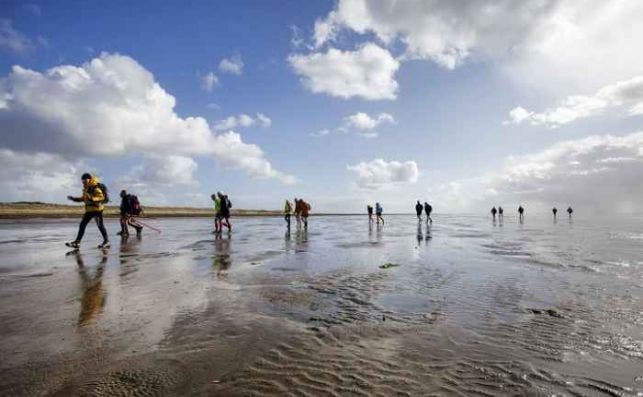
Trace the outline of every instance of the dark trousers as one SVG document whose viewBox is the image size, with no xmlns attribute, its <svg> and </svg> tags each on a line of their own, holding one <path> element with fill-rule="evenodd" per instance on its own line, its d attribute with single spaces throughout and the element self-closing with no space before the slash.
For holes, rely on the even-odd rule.
<svg viewBox="0 0 643 397">
<path fill-rule="evenodd" d="M 86 212 L 81 220 L 79 227 L 78 234 L 75 241 L 79 243 L 82 239 L 87 225 L 93 217 L 95 219 L 99 230 L 104 240 L 104 241 L 108 241 L 108 237 L 107 232 L 104 226 L 103 217 L 103 211 L 93 211 L 91 212 Z"/>
<path fill-rule="evenodd" d="M 284 218 L 287 223 L 287 227 L 290 228 L 290 226 L 291 214 L 286 214 L 285 213 Z"/>
</svg>

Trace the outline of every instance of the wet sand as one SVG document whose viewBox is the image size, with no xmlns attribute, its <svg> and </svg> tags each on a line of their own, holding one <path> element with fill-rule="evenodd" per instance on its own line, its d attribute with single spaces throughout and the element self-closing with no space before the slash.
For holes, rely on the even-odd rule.
<svg viewBox="0 0 643 397">
<path fill-rule="evenodd" d="M 100 241 L 94 226 L 90 225 L 81 251 L 68 253 L 62 243 L 74 237 L 77 220 L 0 221 L 0 358 L 0 395 L 134 395 L 368 395 L 643 395 L 643 219 L 594 222 L 527 218 L 524 225 L 507 216 L 502 227 L 483 217 L 437 215 L 431 228 L 409 216 L 391 216 L 383 228 L 370 227 L 364 217 L 318 217 L 311 219 L 309 231 L 286 234 L 282 218 L 236 218 L 233 233 L 215 239 L 209 219 L 156 219 L 149 222 L 164 232 L 146 231 L 141 239 L 113 240 L 110 251 L 91 248 Z M 119 227 L 110 219 L 107 230 L 113 235 Z"/>
</svg>

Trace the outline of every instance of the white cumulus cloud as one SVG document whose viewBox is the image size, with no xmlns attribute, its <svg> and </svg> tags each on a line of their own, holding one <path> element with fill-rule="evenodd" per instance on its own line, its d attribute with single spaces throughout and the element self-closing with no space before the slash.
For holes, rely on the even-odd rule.
<svg viewBox="0 0 643 397">
<path fill-rule="evenodd" d="M 251 176 L 275 178 L 288 183 L 295 178 L 273 169 L 258 146 L 244 142 L 239 134 L 232 131 L 216 135 L 203 117 L 179 117 L 174 110 L 176 100 L 155 81 L 153 75 L 130 57 L 104 53 L 99 57 L 79 66 L 63 65 L 52 68 L 42 73 L 15 65 L 7 77 L 3 78 L 4 103 L 0 111 L 0 148 L 23 152 L 41 152 L 78 159 L 94 156 L 142 155 L 147 157 L 162 156 L 213 156 L 226 166 L 243 169 Z"/>
<path fill-rule="evenodd" d="M 368 43 L 353 51 L 344 51 L 332 48 L 325 52 L 319 52 L 308 54 L 296 54 L 289 56 L 288 60 L 296 73 L 301 76 L 302 83 L 313 93 L 324 93 L 328 95 L 345 99 L 357 97 L 369 100 L 395 99 L 398 87 L 394 77 L 399 67 L 399 63 L 387 50 L 372 43 Z"/>
<path fill-rule="evenodd" d="M 328 135 L 332 133 L 345 133 L 351 131 L 355 131 L 361 136 L 367 138 L 374 138 L 378 136 L 378 134 L 374 129 L 384 123 L 394 124 L 395 120 L 393 116 L 387 113 L 381 113 L 378 115 L 373 117 L 364 112 L 357 112 L 348 116 L 344 117 L 343 121 L 340 126 L 333 129 L 323 129 L 319 131 L 309 134 L 314 137 L 320 137 Z"/>
<path fill-rule="evenodd" d="M 594 88 L 621 79 L 629 78 L 643 70 L 643 58 L 639 56 L 640 39 L 643 35 L 643 3 L 637 0 L 604 1 L 600 0 L 527 0 L 523 1 L 501 0 L 444 1 L 436 0 L 377 0 L 339 0 L 334 9 L 315 23 L 313 39 L 317 48 L 334 42 L 345 31 L 356 33 L 368 40 L 373 34 L 378 41 L 389 48 L 402 48 L 404 59 L 426 59 L 450 70 L 471 59 L 499 62 L 517 81 L 554 88 L 563 84 Z"/>
<path fill-rule="evenodd" d="M 372 189 L 376 189 L 388 187 L 406 183 L 413 183 L 417 181 L 419 173 L 417 165 L 415 161 L 407 161 L 403 162 L 395 161 L 387 161 L 378 158 L 368 162 L 361 162 L 355 165 L 350 165 L 346 168 L 355 174 L 357 185 L 364 188 Z"/>
<path fill-rule="evenodd" d="M 215 123 L 213 128 L 216 130 L 228 130 L 233 129 L 239 127 L 251 127 L 256 126 L 266 128 L 271 126 L 272 120 L 267 116 L 261 113 L 257 113 L 254 119 L 251 115 L 244 114 L 240 114 L 235 116 L 231 116 L 219 121 Z"/>
<path fill-rule="evenodd" d="M 631 79 L 606 86 L 600 89 L 592 95 L 575 95 L 565 98 L 558 107 L 546 110 L 540 113 L 529 111 L 521 107 L 517 107 L 511 110 L 509 114 L 511 123 L 519 124 L 524 121 L 534 125 L 544 125 L 553 128 L 584 118 L 590 117 L 602 113 L 605 109 L 625 106 L 628 107 L 628 115 L 634 115 L 643 114 L 643 75 Z"/>
<path fill-rule="evenodd" d="M 219 66 L 219 71 L 226 73 L 237 75 L 241 75 L 243 73 L 244 63 L 240 55 L 237 54 L 229 58 L 225 58 L 220 61 Z"/>
<path fill-rule="evenodd" d="M 161 157 L 151 157 L 147 159 L 140 165 L 134 168 L 132 175 L 135 179 L 144 183 L 150 183 L 170 185 L 192 185 L 196 184 L 195 173 L 198 167 L 196 162 L 192 158 L 183 156 L 170 155 Z"/>
<path fill-rule="evenodd" d="M 26 153 L 18 152 L 7 149 L 0 149 L 0 160 L 3 164 L 0 168 L 0 185 L 2 189 L 2 199 L 8 201 L 19 201 L 26 200 L 46 202 L 61 202 L 68 194 L 77 194 L 80 188 L 80 177 L 82 163 L 69 161 L 59 155 L 39 152 L 33 153 Z"/>
<path fill-rule="evenodd" d="M 381 113 L 376 117 L 373 118 L 366 113 L 362 112 L 358 112 L 345 118 L 346 126 L 356 128 L 360 130 L 372 130 L 378 126 L 383 123 L 395 123 L 394 117 L 387 113 Z"/>
</svg>

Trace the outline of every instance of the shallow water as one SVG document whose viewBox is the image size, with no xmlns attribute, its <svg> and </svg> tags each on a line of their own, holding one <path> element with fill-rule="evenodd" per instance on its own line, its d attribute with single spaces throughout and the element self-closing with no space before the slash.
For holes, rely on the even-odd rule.
<svg viewBox="0 0 643 397">
<path fill-rule="evenodd" d="M 77 220 L 1 221 L 0 226 L 0 395 L 285 395 L 427 395 L 431 394 L 534 395 L 643 395 L 643 219 L 595 220 L 527 219 L 523 225 L 508 216 L 500 226 L 483 217 L 437 215 L 431 228 L 409 216 L 389 216 L 385 227 L 370 227 L 364 217 L 346 216 L 312 217 L 308 232 L 285 233 L 282 218 L 234 218 L 234 233 L 215 239 L 209 219 L 174 219 L 148 220 L 163 233 L 146 230 L 142 238 L 114 239 L 110 251 L 91 248 L 100 241 L 94 226 L 90 225 L 81 251 L 69 254 L 62 243 L 75 235 Z M 119 229 L 112 220 L 107 224 L 111 235 Z"/>
</svg>

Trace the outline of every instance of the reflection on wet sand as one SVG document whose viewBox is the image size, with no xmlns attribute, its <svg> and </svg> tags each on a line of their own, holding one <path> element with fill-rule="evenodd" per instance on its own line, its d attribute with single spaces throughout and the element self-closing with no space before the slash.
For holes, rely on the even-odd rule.
<svg viewBox="0 0 643 397">
<path fill-rule="evenodd" d="M 106 254 L 101 255 L 101 259 L 94 270 L 94 276 L 91 275 L 91 270 L 86 267 L 82 256 L 78 250 L 74 255 L 78 266 L 78 273 L 80 277 L 82 294 L 81 301 L 81 307 L 78 319 L 78 325 L 82 326 L 88 324 L 98 316 L 104 307 L 106 299 L 106 294 L 103 289 L 102 282 L 103 273 L 105 269 L 105 265 L 108 258 Z"/>
<path fill-rule="evenodd" d="M 385 226 L 367 225 L 363 217 L 318 217 L 309 235 L 303 230 L 283 234 L 282 218 L 240 219 L 233 234 L 209 238 L 209 223 L 202 220 L 164 220 L 164 234 L 143 240 L 127 239 L 100 258 L 93 249 L 64 262 L 57 242 L 2 245 L 6 260 L 27 263 L 26 248 L 40 254 L 38 265 L 11 276 L 0 275 L 2 302 L 0 309 L 0 395 L 365 395 L 636 395 L 643 392 L 639 363 L 642 356 L 640 312 L 641 279 L 640 223 L 588 224 L 578 218 L 574 227 L 530 218 L 529 227 L 513 222 L 494 228 L 488 217 L 436 216 L 433 226 L 393 215 Z M 52 314 L 41 313 L 45 306 Z M 37 233 L 26 228 L 21 233 Z"/>
<path fill-rule="evenodd" d="M 214 241 L 215 252 L 213 258 L 212 266 L 215 271 L 218 278 L 225 278 L 228 270 L 232 264 L 231 253 L 231 234 L 227 234 L 225 238 L 221 234 L 217 234 Z"/>
<path fill-rule="evenodd" d="M 295 236 L 295 251 L 297 252 L 301 252 L 308 251 L 308 230 L 307 228 L 303 228 L 301 229 L 297 229 Z"/>
</svg>

